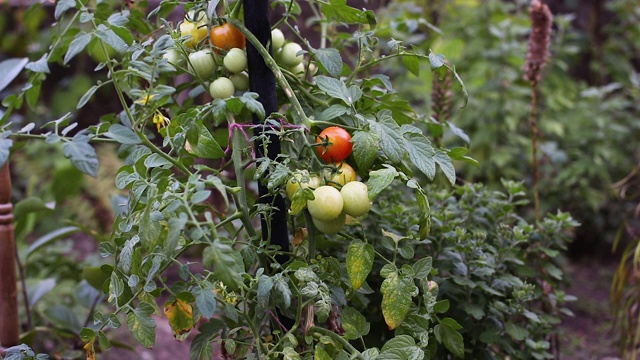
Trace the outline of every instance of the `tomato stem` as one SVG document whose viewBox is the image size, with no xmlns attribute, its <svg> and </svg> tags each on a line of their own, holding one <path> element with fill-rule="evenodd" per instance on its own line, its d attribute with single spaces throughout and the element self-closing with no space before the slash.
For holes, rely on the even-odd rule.
<svg viewBox="0 0 640 360">
<path fill-rule="evenodd" d="M 234 4 L 233 8 L 229 14 L 229 18 L 234 19 L 239 19 L 239 17 L 240 11 L 243 6 L 244 1 L 243 0 L 239 0 Z"/>
</svg>

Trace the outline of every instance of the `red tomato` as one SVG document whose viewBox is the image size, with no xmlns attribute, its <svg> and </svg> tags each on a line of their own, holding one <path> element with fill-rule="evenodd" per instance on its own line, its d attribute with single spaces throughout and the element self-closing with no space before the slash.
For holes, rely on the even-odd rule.
<svg viewBox="0 0 640 360">
<path fill-rule="evenodd" d="M 217 53 L 221 53 L 223 51 L 227 51 L 234 48 L 244 49 L 246 44 L 246 38 L 239 30 L 229 23 L 226 23 L 222 25 L 213 27 L 210 32 L 210 37 L 211 43 Z"/>
<path fill-rule="evenodd" d="M 340 162 L 349 156 L 352 151 L 353 144 L 351 142 L 351 136 L 347 131 L 340 127 L 336 126 L 332 126 L 323 130 L 318 137 L 316 141 L 317 144 L 325 143 L 327 145 L 321 145 L 316 148 L 319 155 L 325 162 Z"/>
</svg>

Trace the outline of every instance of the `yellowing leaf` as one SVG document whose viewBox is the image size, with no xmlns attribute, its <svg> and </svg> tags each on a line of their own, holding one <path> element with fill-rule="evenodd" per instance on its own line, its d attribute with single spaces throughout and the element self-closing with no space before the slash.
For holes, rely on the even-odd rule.
<svg viewBox="0 0 640 360">
<path fill-rule="evenodd" d="M 188 334 L 193 328 L 193 310 L 192 305 L 187 302 L 180 299 L 166 302 L 164 306 L 164 312 L 172 329 L 174 336 L 177 340 L 183 340 L 182 335 Z"/>
<path fill-rule="evenodd" d="M 355 290 L 359 289 L 364 283 L 373 266 L 374 254 L 374 248 L 369 244 L 356 240 L 349 244 L 346 257 L 346 265 L 348 277 L 352 287 Z"/>
<path fill-rule="evenodd" d="M 394 329 L 401 324 L 409 310 L 412 300 L 412 290 L 413 284 L 409 281 L 399 276 L 397 272 L 392 272 L 383 282 L 380 290 L 383 296 L 381 305 L 384 319 L 390 330 Z"/>
</svg>

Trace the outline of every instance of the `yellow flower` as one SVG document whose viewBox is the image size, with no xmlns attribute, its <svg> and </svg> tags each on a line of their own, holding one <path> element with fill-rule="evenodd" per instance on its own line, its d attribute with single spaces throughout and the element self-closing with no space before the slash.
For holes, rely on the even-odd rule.
<svg viewBox="0 0 640 360">
<path fill-rule="evenodd" d="M 155 96 L 156 98 L 156 94 L 147 94 L 135 101 L 136 104 L 143 105 L 147 105 Z"/>
<path fill-rule="evenodd" d="M 158 131 L 163 127 L 169 124 L 170 120 L 166 117 L 158 110 L 157 110 L 154 115 L 152 119 L 152 123 L 156 124 Z"/>
</svg>

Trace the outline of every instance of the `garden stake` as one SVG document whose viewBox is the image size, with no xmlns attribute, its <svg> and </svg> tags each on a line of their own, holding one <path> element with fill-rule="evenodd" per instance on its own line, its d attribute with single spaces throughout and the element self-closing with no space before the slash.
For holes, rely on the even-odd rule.
<svg viewBox="0 0 640 360">
<path fill-rule="evenodd" d="M 0 345 L 7 347 L 17 345 L 19 340 L 19 330 L 16 276 L 16 264 L 15 262 L 16 250 L 13 221 L 13 207 L 11 201 L 11 182 L 9 166 L 8 160 L 0 170 Z"/>
<path fill-rule="evenodd" d="M 250 90 L 258 94 L 258 99 L 263 106 L 267 116 L 278 111 L 275 78 L 274 73 L 269 69 L 260 53 L 252 44 L 247 44 L 248 69 L 250 85 Z M 281 195 L 273 196 L 269 195 L 267 187 L 258 181 L 260 201 L 266 204 L 271 204 L 274 208 L 269 219 L 261 218 L 263 240 L 272 242 L 271 244 L 279 246 L 283 252 L 287 252 L 289 248 L 289 239 L 287 225 L 287 209 L 285 201 Z M 269 18 L 268 0 L 244 0 L 244 18 L 247 29 L 271 52 L 270 48 L 271 30 Z M 253 120 L 257 130 L 258 139 L 254 145 L 257 157 L 264 157 L 264 142 L 261 137 L 269 127 L 264 126 L 264 120 L 254 115 Z M 269 134 L 266 146 L 266 155 L 270 160 L 275 160 L 281 151 L 280 139 L 274 134 Z M 280 254 L 275 257 L 279 263 L 285 263 L 289 256 Z"/>
</svg>

